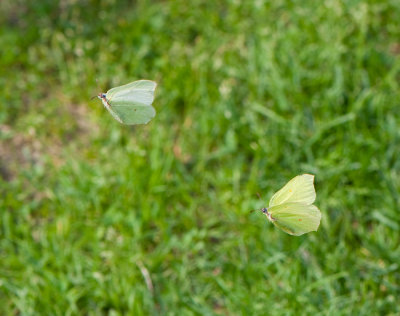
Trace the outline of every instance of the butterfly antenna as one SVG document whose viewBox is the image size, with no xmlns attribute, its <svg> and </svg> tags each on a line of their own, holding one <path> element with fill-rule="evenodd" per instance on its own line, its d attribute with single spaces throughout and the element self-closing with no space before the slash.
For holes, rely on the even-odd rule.
<svg viewBox="0 0 400 316">
<path fill-rule="evenodd" d="M 96 78 L 95 80 L 97 84 L 97 86 L 99 90 L 100 91 L 101 91 L 100 88 L 101 90 L 98 79 Z M 92 100 L 97 97 L 99 96 L 97 95 L 95 96 L 94 96 L 89 100 Z"/>
<path fill-rule="evenodd" d="M 261 197 L 259 193 L 258 192 L 256 193 L 259 199 L 261 200 Z M 257 209 L 253 209 L 253 210 L 248 211 L 251 213 L 252 213 L 256 211 L 257 211 Z"/>
</svg>

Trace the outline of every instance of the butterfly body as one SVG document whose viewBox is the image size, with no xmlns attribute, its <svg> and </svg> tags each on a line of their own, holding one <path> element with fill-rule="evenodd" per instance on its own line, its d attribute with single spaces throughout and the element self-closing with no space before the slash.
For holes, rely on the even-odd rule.
<svg viewBox="0 0 400 316">
<path fill-rule="evenodd" d="M 268 208 L 262 208 L 261 210 L 267 217 L 271 222 L 274 220 L 268 211 Z"/>
<path fill-rule="evenodd" d="M 110 106 L 106 98 L 106 94 L 104 93 L 100 93 L 97 97 L 101 100 L 102 100 L 103 105 L 107 108 L 108 107 Z"/>
</svg>

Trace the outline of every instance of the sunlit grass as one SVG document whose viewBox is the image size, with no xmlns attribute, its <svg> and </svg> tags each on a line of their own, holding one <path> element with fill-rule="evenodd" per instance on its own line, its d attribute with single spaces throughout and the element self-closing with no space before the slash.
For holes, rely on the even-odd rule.
<svg viewBox="0 0 400 316">
<path fill-rule="evenodd" d="M 0 195 L 0 314 L 87 315 L 211 314 L 234 315 L 316 315 L 395 315 L 399 313 L 399 232 L 400 147 L 399 32 L 400 8 L 396 1 L 340 2 L 290 1 L 227 3 L 171 1 L 129 4 L 121 1 L 19 3 L 1 2 L 0 55 Z M 249 211 L 266 205 L 272 194 L 294 176 L 305 172 L 316 174 L 317 204 L 323 215 L 319 231 L 299 237 L 291 237 L 272 226 L 261 213 Z M 90 97 L 109 88 L 142 78 L 156 80 L 159 84 L 154 104 L 158 114 L 147 126 L 127 127 L 115 122 L 98 100 L 89 101 Z"/>
</svg>

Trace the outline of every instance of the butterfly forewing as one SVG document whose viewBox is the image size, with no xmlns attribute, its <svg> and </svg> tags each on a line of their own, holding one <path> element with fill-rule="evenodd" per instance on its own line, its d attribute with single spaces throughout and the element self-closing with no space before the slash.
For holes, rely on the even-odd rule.
<svg viewBox="0 0 400 316">
<path fill-rule="evenodd" d="M 142 103 L 144 105 L 151 105 L 154 99 L 154 92 L 156 88 L 157 84 L 153 81 L 147 80 L 139 80 L 119 87 L 113 88 L 108 91 L 106 95 L 107 100 L 111 103 L 117 101 L 134 101 L 138 103 Z"/>
<path fill-rule="evenodd" d="M 269 203 L 269 207 L 271 207 L 285 203 L 293 202 L 302 203 L 308 205 L 312 204 L 315 201 L 316 195 L 313 182 L 314 182 L 314 176 L 309 174 L 304 174 L 295 177 L 287 183 L 284 187 L 274 194 Z"/>
</svg>

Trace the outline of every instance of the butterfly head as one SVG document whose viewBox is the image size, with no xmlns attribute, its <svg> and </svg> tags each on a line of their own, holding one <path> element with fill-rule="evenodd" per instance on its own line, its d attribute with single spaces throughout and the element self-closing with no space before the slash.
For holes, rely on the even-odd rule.
<svg viewBox="0 0 400 316">
<path fill-rule="evenodd" d="M 262 208 L 261 210 L 263 213 L 264 214 L 267 216 L 270 221 L 273 221 L 274 219 L 268 211 L 268 208 Z"/>
<path fill-rule="evenodd" d="M 266 208 L 262 208 L 261 210 L 264 214 L 268 214 L 268 209 Z"/>
</svg>

